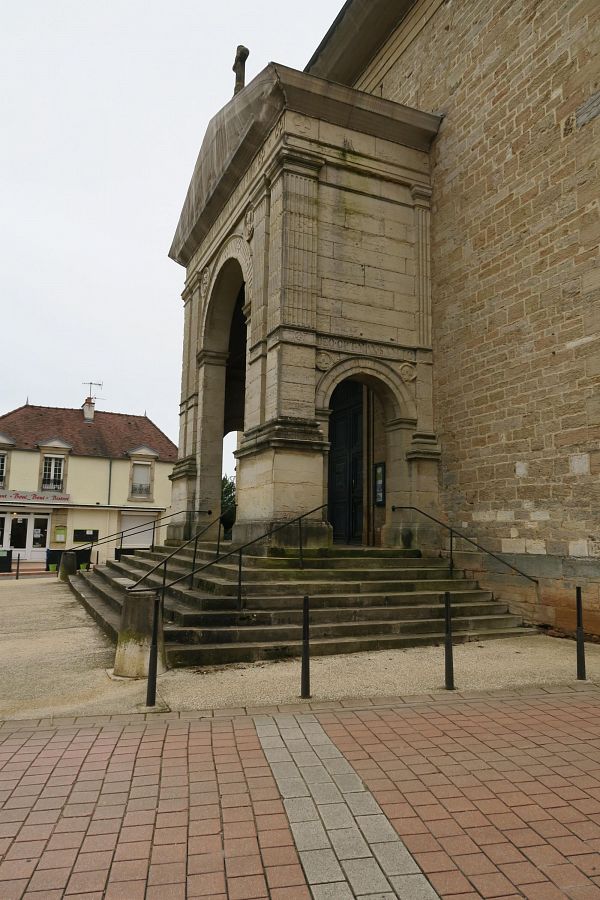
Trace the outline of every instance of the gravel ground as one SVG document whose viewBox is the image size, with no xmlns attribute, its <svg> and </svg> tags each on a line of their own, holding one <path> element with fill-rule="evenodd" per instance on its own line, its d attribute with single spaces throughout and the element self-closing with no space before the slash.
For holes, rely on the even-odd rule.
<svg viewBox="0 0 600 900">
<path fill-rule="evenodd" d="M 431 693 L 444 690 L 444 651 L 442 646 L 319 657 L 311 659 L 311 681 L 312 701 L 318 701 Z M 576 680 L 575 642 L 534 633 L 526 637 L 493 640 L 456 645 L 454 649 L 454 670 L 456 690 L 488 690 L 536 685 L 568 684 Z M 257 663 L 230 667 L 170 671 L 160 681 L 160 694 L 172 709 L 191 709 L 297 703 L 300 686 L 300 661 L 292 660 L 272 663 Z M 587 679 L 600 684 L 600 645 L 593 644 L 586 647 Z"/>
<path fill-rule="evenodd" d="M 0 718 L 114 714 L 140 711 L 145 703 L 145 681 L 114 680 L 108 675 L 114 659 L 114 647 L 77 601 L 69 588 L 52 577 L 0 582 Z M 444 664 L 442 646 L 313 658 L 311 665 L 312 700 L 317 701 L 432 693 L 443 690 Z M 458 690 L 485 690 L 533 685 L 572 684 L 575 680 L 575 642 L 533 633 L 526 637 L 460 644 L 455 647 L 455 682 Z M 162 702 L 158 708 L 185 710 L 295 703 L 299 702 L 300 660 L 199 669 L 177 669 L 158 677 L 158 693 Z M 600 645 L 587 644 L 587 679 L 600 684 Z"/>
</svg>

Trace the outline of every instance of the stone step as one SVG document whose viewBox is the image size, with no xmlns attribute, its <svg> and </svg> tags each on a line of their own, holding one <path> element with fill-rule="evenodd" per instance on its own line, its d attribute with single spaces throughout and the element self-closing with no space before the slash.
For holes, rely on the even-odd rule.
<svg viewBox="0 0 600 900">
<path fill-rule="evenodd" d="M 275 660 L 300 656 L 302 646 L 300 640 L 281 644 L 262 642 L 227 644 L 204 644 L 200 645 L 166 644 L 167 657 L 170 666 L 201 666 L 224 665 L 242 662 Z M 311 656 L 327 655 L 386 650 L 441 644 L 443 640 L 442 633 L 436 632 L 407 635 L 381 635 L 311 640 L 310 648 Z M 524 627 L 509 627 L 501 630 L 455 630 L 454 643 L 532 635 L 532 630 Z M 443 682 L 444 660 L 443 651 L 440 647 L 440 682 Z"/>
<path fill-rule="evenodd" d="M 298 567 L 297 551 L 272 552 L 267 556 L 246 557 L 244 561 L 241 607 L 237 597 L 237 560 L 234 556 L 211 565 L 189 585 L 193 549 L 187 546 L 168 562 L 167 583 L 181 577 L 165 594 L 165 640 L 170 665 L 208 665 L 295 656 L 300 652 L 303 594 L 311 596 L 311 653 L 323 654 L 424 645 L 442 641 L 444 624 L 444 591 L 450 592 L 453 606 L 453 627 L 456 641 L 530 633 L 521 627 L 521 618 L 510 614 L 505 603 L 495 601 L 492 592 L 481 590 L 476 582 L 457 570 L 451 575 L 446 558 L 422 557 L 418 550 L 402 551 L 374 548 L 337 547 L 308 554 L 304 569 Z M 150 571 L 162 558 L 160 547 L 130 555 L 74 576 L 71 583 L 84 605 L 112 638 L 116 637 L 126 587 L 143 578 L 143 586 L 150 590 L 162 589 L 163 571 Z M 217 544 L 199 546 L 195 562 L 213 561 Z"/>
<path fill-rule="evenodd" d="M 377 558 L 384 559 L 389 558 L 398 559 L 419 558 L 422 554 L 419 549 L 391 548 L 352 546 L 336 544 L 328 548 L 303 548 L 304 557 L 319 559 L 353 557 L 359 559 Z M 298 559 L 298 549 L 273 547 L 264 551 L 257 547 L 249 546 L 243 555 L 253 556 L 257 559 L 273 558 L 290 559 Z M 209 551 L 214 555 L 217 549 L 217 542 L 198 541 L 198 551 Z M 174 551 L 172 546 L 157 545 L 154 550 L 163 557 Z M 219 548 L 222 554 L 229 549 L 236 549 L 236 545 L 230 542 L 222 542 Z M 180 548 L 182 553 L 193 554 L 193 543 Z"/>
<path fill-rule="evenodd" d="M 300 569 L 271 572 L 263 570 L 251 569 L 243 570 L 242 577 L 243 588 L 249 591 L 255 591 L 256 586 L 260 585 L 259 592 L 266 585 L 276 584 L 280 586 L 291 582 L 308 585 L 319 582 L 342 583 L 347 584 L 351 582 L 363 583 L 369 581 L 378 582 L 433 580 L 451 576 L 449 566 L 434 566 L 422 565 L 421 567 L 366 570 L 356 569 L 334 570 L 328 569 L 314 570 Z M 227 566 L 218 564 L 203 572 L 197 572 L 194 578 L 194 585 L 200 585 L 209 583 L 237 589 L 238 570 L 236 566 Z M 132 557 L 123 557 L 119 563 L 111 560 L 107 564 L 115 569 L 118 565 L 135 574 L 135 581 L 154 567 L 150 562 Z M 167 583 L 189 574 L 189 568 L 181 561 L 176 562 L 172 560 L 167 570 Z M 157 570 L 153 575 L 162 580 L 162 570 Z"/>
<path fill-rule="evenodd" d="M 302 609 L 297 602 L 296 608 L 274 609 L 216 610 L 191 611 L 166 604 L 169 621 L 179 626 L 204 628 L 230 626 L 259 627 L 263 625 L 302 625 Z M 423 618 L 442 619 L 445 615 L 443 602 L 415 603 L 410 604 L 374 605 L 359 607 L 352 605 L 339 606 L 332 603 L 325 606 L 316 607 L 311 605 L 311 621 L 316 624 L 343 621 L 368 622 L 372 620 L 398 621 Z M 501 602 L 472 600 L 470 593 L 465 598 L 455 595 L 452 605 L 453 615 L 458 616 L 500 615 L 507 613 L 507 605 Z"/>
<path fill-rule="evenodd" d="M 423 557 L 419 555 L 408 557 L 385 557 L 381 558 L 371 557 L 358 558 L 349 556 L 344 557 L 308 558 L 304 559 L 304 569 L 311 570 L 328 569 L 332 570 L 358 568 L 362 571 L 381 568 L 395 568 L 430 567 L 435 566 L 448 567 L 447 559 L 436 557 Z M 243 559 L 243 568 L 273 571 L 297 571 L 301 568 L 299 559 L 273 556 L 253 556 L 244 554 Z M 238 558 L 236 554 L 232 554 L 220 563 L 215 563 L 216 556 L 213 551 L 199 550 L 196 554 L 196 568 L 211 562 L 216 566 L 234 567 L 237 573 Z M 193 550 L 185 549 L 178 553 L 168 563 L 169 570 L 175 565 L 190 567 L 194 557 Z M 136 551 L 136 560 L 150 563 L 149 568 L 164 559 L 164 555 L 157 551 Z"/>
<path fill-rule="evenodd" d="M 186 644 L 204 643 L 213 644 L 223 644 L 262 642 L 280 644 L 302 640 L 302 625 L 273 625 L 241 624 L 236 626 L 204 627 L 195 629 L 171 625 L 165 631 L 169 641 Z M 443 615 L 435 618 L 406 619 L 401 621 L 382 620 L 330 622 L 311 625 L 311 639 L 346 637 L 354 637 L 358 639 L 380 635 L 396 635 L 405 636 L 436 633 L 442 636 L 444 632 Z M 508 614 L 503 615 L 453 616 L 453 629 L 460 633 L 470 631 L 490 631 L 516 627 L 521 623 L 519 617 Z"/>
<path fill-rule="evenodd" d="M 421 577 L 421 570 L 414 570 L 410 581 L 408 576 L 391 580 L 349 580 L 336 577 L 325 581 L 321 572 L 321 580 L 298 578 L 293 581 L 281 581 L 273 579 L 266 581 L 243 581 L 242 596 L 248 599 L 257 596 L 271 597 L 290 592 L 290 584 L 294 585 L 299 595 L 306 593 L 327 594 L 370 593 L 376 584 L 379 592 L 415 591 L 425 583 L 431 591 L 440 591 L 453 590 L 458 577 L 439 579 L 440 570 L 430 570 L 425 578 Z M 220 596 L 233 598 L 237 596 L 237 584 L 227 579 L 214 577 L 210 579 L 196 576 L 194 580 L 194 589 L 201 593 L 207 592 Z M 108 566 L 123 575 L 136 579 L 142 576 L 143 571 L 130 563 L 109 561 Z M 148 576 L 144 583 L 151 589 L 159 587 L 162 583 L 162 573 L 156 572 Z M 477 583 L 472 580 L 460 579 L 466 588 L 477 588 Z M 179 583 L 179 590 L 190 587 L 187 579 Z M 179 577 L 177 569 L 166 581 Z"/>
<path fill-rule="evenodd" d="M 331 607 L 341 607 L 360 608 L 372 606 L 384 607 L 411 604 L 435 604 L 443 602 L 443 592 L 419 589 L 392 593 L 371 592 L 373 593 L 321 594 L 310 593 L 311 609 L 325 609 Z M 205 611 L 225 612 L 238 610 L 237 598 L 206 594 L 184 588 L 167 591 L 166 607 L 178 611 L 183 616 L 201 615 Z M 299 592 L 294 594 L 282 594 L 267 597 L 253 596 L 245 599 L 245 609 L 254 611 L 301 610 L 303 594 Z M 450 592 L 453 602 L 460 599 L 483 602 L 493 600 L 492 592 L 479 589 L 460 579 L 452 581 Z M 110 567 L 96 567 L 95 574 L 118 589 L 123 578 Z M 153 587 L 160 588 L 160 579 L 156 578 Z M 429 588 L 430 582 L 423 583 Z"/>
<path fill-rule="evenodd" d="M 429 577 L 433 571 L 433 577 L 450 571 L 448 561 L 435 558 L 402 560 L 391 566 L 391 559 L 386 566 L 363 567 L 355 562 L 353 566 L 345 565 L 338 568 L 325 565 L 325 561 L 316 561 L 318 565 L 307 564 L 304 568 L 297 566 L 281 566 L 279 560 L 269 561 L 262 558 L 260 564 L 242 568 L 244 581 L 258 581 L 266 577 L 270 578 L 275 577 L 280 580 L 293 580 L 300 578 L 308 580 L 323 577 L 351 579 L 355 578 L 370 579 L 379 579 L 397 577 L 415 577 L 421 573 L 426 573 L 421 577 Z M 197 577 L 215 577 L 237 582 L 238 574 L 238 564 L 236 559 L 232 558 L 220 563 L 211 563 L 204 571 L 196 572 Z M 121 564 L 141 571 L 154 569 L 159 559 L 137 555 L 122 557 Z M 171 558 L 167 564 L 168 580 L 190 572 L 191 559 L 177 557 Z M 197 569 L 204 564 L 197 562 Z"/>
</svg>

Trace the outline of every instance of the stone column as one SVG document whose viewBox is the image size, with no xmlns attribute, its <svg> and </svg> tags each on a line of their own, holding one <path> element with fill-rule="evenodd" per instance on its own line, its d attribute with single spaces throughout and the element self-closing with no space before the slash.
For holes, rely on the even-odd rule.
<svg viewBox="0 0 600 900">
<path fill-rule="evenodd" d="M 189 537 L 190 518 L 195 505 L 195 486 L 196 472 L 195 449 L 195 436 L 198 400 L 196 363 L 197 325 L 200 285 L 200 277 L 196 274 L 189 281 L 182 294 L 184 305 L 184 331 L 182 369 L 178 458 L 170 478 L 172 482 L 172 494 L 170 512 L 175 513 L 167 528 L 167 543 L 177 543 Z"/>
<path fill-rule="evenodd" d="M 266 177 L 262 182 L 260 192 L 254 197 L 246 212 L 245 221 L 245 237 L 251 243 L 253 264 L 253 286 L 251 302 L 247 306 L 247 322 L 246 389 L 244 421 L 245 429 L 255 428 L 264 422 L 265 400 L 267 304 L 269 269 L 270 220 L 270 188 Z"/>
<path fill-rule="evenodd" d="M 409 463 L 407 461 L 407 453 L 411 445 L 411 439 L 416 424 L 414 419 L 408 418 L 389 419 L 385 424 L 386 440 L 386 520 L 381 532 L 382 546 L 402 546 L 402 530 L 406 523 L 406 514 L 402 512 L 392 512 L 392 506 L 405 506 L 411 504 Z"/>
<path fill-rule="evenodd" d="M 270 200 L 265 385 L 263 422 L 246 428 L 238 454 L 238 511 L 234 537 L 241 540 L 255 537 L 273 524 L 278 524 L 323 504 L 323 455 L 327 445 L 315 416 L 315 334 L 318 285 L 317 272 L 318 177 L 323 161 L 311 154 L 283 149 L 267 175 L 271 184 Z M 306 540 L 319 545 L 329 543 L 329 527 L 319 512 L 307 527 Z M 289 538 L 292 544 L 297 543 L 297 531 Z M 287 535 L 279 534 L 279 542 L 286 543 Z"/>
<path fill-rule="evenodd" d="M 196 464 L 197 468 L 196 491 L 196 510 L 212 510 L 211 517 L 204 514 L 197 515 L 194 521 L 194 528 L 199 528 L 218 515 L 221 507 L 222 450 L 223 444 L 225 384 L 227 353 L 203 350 L 198 355 L 198 425 L 196 439 Z M 210 540 L 216 536 L 218 527 L 215 523 L 213 531 L 206 534 L 205 539 Z"/>
</svg>

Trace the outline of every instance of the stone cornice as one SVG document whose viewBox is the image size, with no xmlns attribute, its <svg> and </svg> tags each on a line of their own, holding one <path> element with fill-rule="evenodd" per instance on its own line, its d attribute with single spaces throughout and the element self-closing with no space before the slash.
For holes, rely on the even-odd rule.
<svg viewBox="0 0 600 900">
<path fill-rule="evenodd" d="M 306 66 L 305 71 L 347 85 L 353 84 L 375 55 L 390 34 L 399 24 L 414 4 L 414 0 L 347 0 Z"/>
<path fill-rule="evenodd" d="M 271 62 L 243 91 L 237 94 L 212 120 L 207 130 L 169 254 L 175 261 L 187 266 L 254 159 L 264 151 L 264 144 L 271 132 L 277 132 L 286 110 L 422 151 L 427 152 L 442 120 L 439 116 L 405 106 Z"/>
</svg>

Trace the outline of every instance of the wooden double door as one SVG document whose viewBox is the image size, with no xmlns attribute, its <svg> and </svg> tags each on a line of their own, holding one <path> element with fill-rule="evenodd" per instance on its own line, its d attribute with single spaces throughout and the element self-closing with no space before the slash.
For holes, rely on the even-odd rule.
<svg viewBox="0 0 600 900">
<path fill-rule="evenodd" d="M 358 382 L 347 381 L 341 383 L 334 391 L 330 402 L 331 413 L 329 427 L 330 447 L 328 489 L 329 521 L 332 526 L 334 541 L 340 543 L 362 543 L 363 533 L 363 386 Z"/>
</svg>

